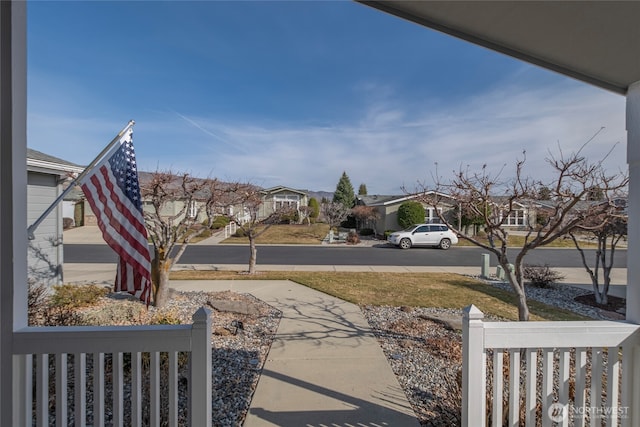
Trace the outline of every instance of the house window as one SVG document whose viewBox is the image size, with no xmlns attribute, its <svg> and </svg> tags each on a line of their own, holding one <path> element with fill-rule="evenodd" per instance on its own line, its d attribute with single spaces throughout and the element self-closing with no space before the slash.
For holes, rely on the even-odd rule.
<svg viewBox="0 0 640 427">
<path fill-rule="evenodd" d="M 299 203 L 299 196 L 295 195 L 283 195 L 285 196 L 279 195 L 281 196 L 274 196 L 274 210 L 289 209 L 298 209 Z"/>
<path fill-rule="evenodd" d="M 511 212 L 504 222 L 504 225 L 513 226 L 525 226 L 525 211 L 523 210 L 516 210 L 512 212 Z"/>
<path fill-rule="evenodd" d="M 425 223 L 441 223 L 441 221 L 437 214 L 435 209 L 432 207 L 428 207 L 425 212 L 426 214 L 425 219 Z M 438 207 L 440 208 L 437 208 L 437 212 L 442 213 L 442 208 Z"/>
</svg>

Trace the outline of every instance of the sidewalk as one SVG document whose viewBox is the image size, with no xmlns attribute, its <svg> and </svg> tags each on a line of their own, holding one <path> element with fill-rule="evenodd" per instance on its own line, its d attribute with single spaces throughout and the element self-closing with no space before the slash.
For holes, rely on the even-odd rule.
<svg viewBox="0 0 640 427">
<path fill-rule="evenodd" d="M 179 281 L 173 280 L 170 287 L 180 290 L 232 291 L 242 293 L 249 293 L 282 311 L 283 315 L 275 338 L 259 379 L 244 426 L 249 427 L 276 426 L 330 426 L 334 425 L 399 426 L 418 426 L 418 421 L 367 322 L 357 306 L 289 281 L 235 280 L 209 281 Z"/>
</svg>

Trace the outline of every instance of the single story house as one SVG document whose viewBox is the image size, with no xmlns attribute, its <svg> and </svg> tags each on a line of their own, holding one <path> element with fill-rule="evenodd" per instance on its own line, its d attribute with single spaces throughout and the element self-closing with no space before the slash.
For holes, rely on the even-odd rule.
<svg viewBox="0 0 640 427">
<path fill-rule="evenodd" d="M 392 230 L 397 231 L 402 227 L 398 224 L 398 209 L 405 202 L 416 199 L 420 196 L 438 195 L 439 201 L 437 208 L 427 203 L 422 203 L 425 209 L 424 223 L 441 223 L 438 212 L 444 215 L 451 224 L 457 224 L 459 212 L 457 208 L 458 203 L 451 197 L 441 193 L 430 191 L 423 194 L 401 195 L 402 196 L 387 195 L 357 196 L 357 205 L 374 206 L 380 215 L 375 225 L 375 230 L 380 231 Z M 523 203 L 515 203 L 513 210 L 508 215 L 503 224 L 507 227 L 520 228 L 536 223 L 536 213 L 539 208 L 546 206 L 537 201 Z M 495 203 L 499 206 L 502 201 L 501 197 L 495 197 Z"/>
<path fill-rule="evenodd" d="M 63 183 L 82 171 L 83 167 L 32 149 L 27 148 L 27 222 L 30 226 L 45 212 L 62 192 Z M 49 286 L 62 283 L 63 247 L 62 243 L 63 233 L 63 206 L 61 202 L 40 224 L 33 233 L 34 238 L 28 241 L 28 251 L 27 259 L 29 280 L 35 283 L 41 283 Z"/>
<path fill-rule="evenodd" d="M 258 218 L 262 219 L 267 217 L 278 210 L 285 208 L 299 210 L 301 206 L 308 206 L 308 196 L 306 192 L 301 190 L 298 190 L 283 186 L 276 186 L 271 188 L 263 189 L 261 192 L 263 202 L 259 211 Z"/>
<path fill-rule="evenodd" d="M 356 204 L 361 205 L 375 207 L 379 215 L 379 217 L 375 224 L 374 229 L 379 232 L 390 230 L 396 231 L 402 228 L 398 223 L 398 209 L 404 203 L 415 199 L 419 196 L 415 194 L 411 195 L 358 195 Z M 425 210 L 425 214 L 424 223 L 441 223 L 436 210 L 433 206 L 423 203 Z M 455 203 L 452 199 L 450 203 L 444 201 L 447 197 L 443 195 L 443 202 L 436 209 L 441 212 L 446 212 L 450 215 L 454 215 Z"/>
</svg>

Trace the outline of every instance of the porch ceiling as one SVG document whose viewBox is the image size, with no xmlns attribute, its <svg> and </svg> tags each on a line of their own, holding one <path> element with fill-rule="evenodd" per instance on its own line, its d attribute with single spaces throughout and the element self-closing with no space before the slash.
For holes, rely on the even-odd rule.
<svg viewBox="0 0 640 427">
<path fill-rule="evenodd" d="M 640 80 L 640 2 L 632 1 L 456 1 L 417 1 L 393 0 L 389 1 L 360 1 L 364 4 L 419 24 L 575 78 L 624 95 L 631 84 Z"/>
</svg>

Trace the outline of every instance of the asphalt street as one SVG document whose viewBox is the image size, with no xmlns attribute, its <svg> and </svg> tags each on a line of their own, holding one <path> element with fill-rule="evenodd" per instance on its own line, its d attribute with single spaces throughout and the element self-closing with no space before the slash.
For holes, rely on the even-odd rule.
<svg viewBox="0 0 640 427">
<path fill-rule="evenodd" d="M 403 250 L 382 244 L 377 246 L 363 247 L 337 246 L 295 246 L 258 245 L 258 263 L 265 265 L 361 265 L 382 266 L 386 265 L 409 266 L 479 266 L 485 250 L 473 247 L 453 247 L 447 251 L 431 248 L 414 248 Z M 180 260 L 182 264 L 240 264 L 247 263 L 249 258 L 249 250 L 247 245 L 224 245 L 215 245 L 189 246 Z M 116 262 L 116 254 L 105 244 L 64 244 L 64 263 L 109 263 Z M 531 251 L 526 257 L 526 263 L 543 265 L 547 264 L 551 267 L 583 267 L 579 253 L 576 249 L 563 249 L 542 248 Z M 627 268 L 626 250 L 617 249 L 615 257 L 614 268 Z M 588 262 L 594 262 L 595 250 L 585 251 Z M 498 265 L 494 255 L 489 258 L 492 267 Z"/>
</svg>

